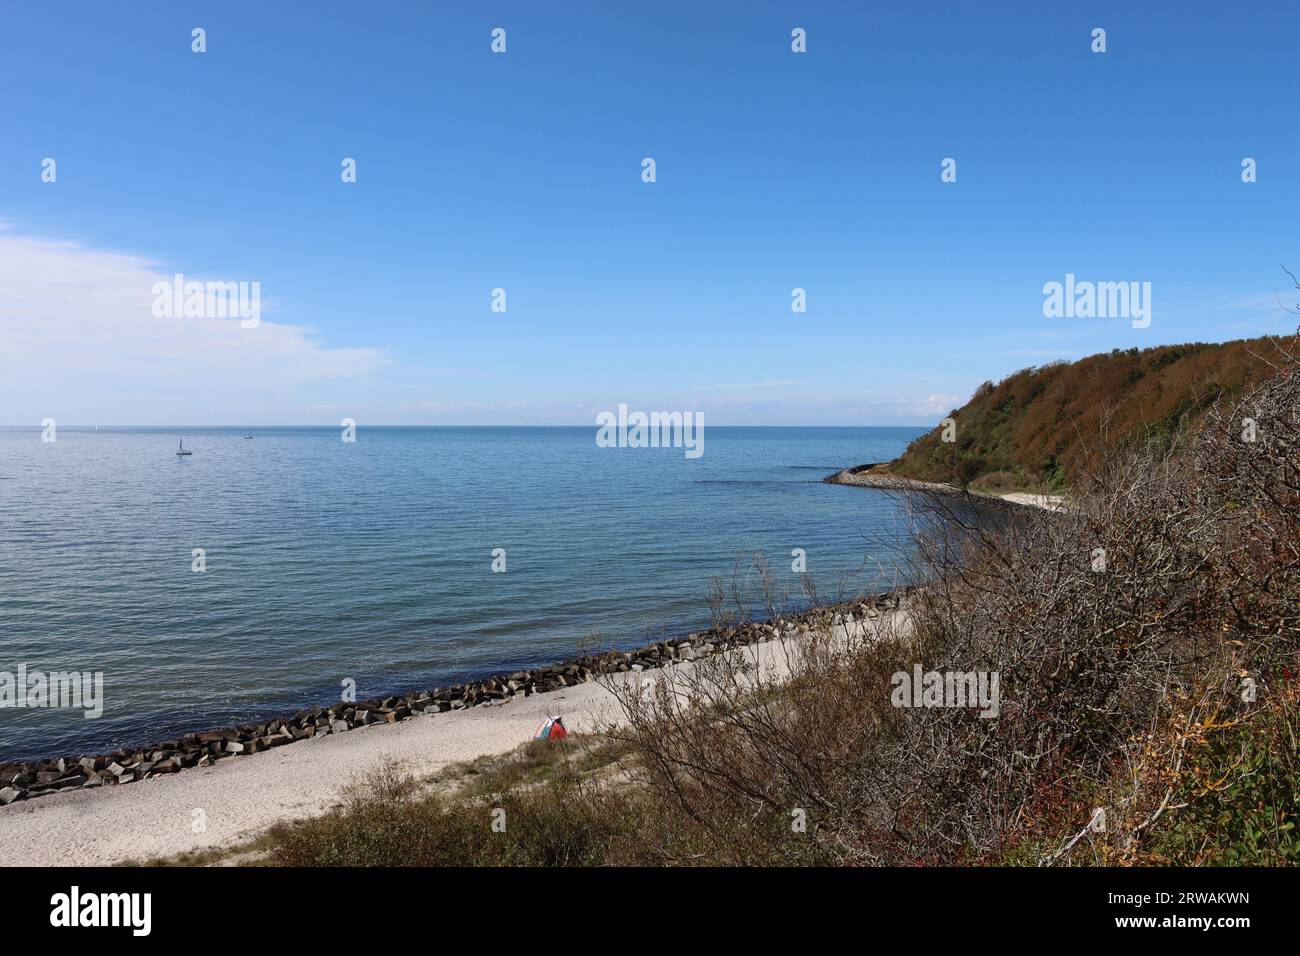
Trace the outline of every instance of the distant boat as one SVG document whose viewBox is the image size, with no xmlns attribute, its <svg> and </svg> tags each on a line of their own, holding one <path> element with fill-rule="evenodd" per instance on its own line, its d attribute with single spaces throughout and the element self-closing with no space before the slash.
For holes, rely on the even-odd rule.
<svg viewBox="0 0 1300 956">
<path fill-rule="evenodd" d="M 177 456 L 188 456 L 192 455 L 192 452 L 183 448 L 183 439 L 181 439 L 178 445 L 178 449 L 176 453 Z"/>
<path fill-rule="evenodd" d="M 255 437 L 252 435 L 245 435 L 244 438 L 247 440 L 252 439 Z"/>
</svg>

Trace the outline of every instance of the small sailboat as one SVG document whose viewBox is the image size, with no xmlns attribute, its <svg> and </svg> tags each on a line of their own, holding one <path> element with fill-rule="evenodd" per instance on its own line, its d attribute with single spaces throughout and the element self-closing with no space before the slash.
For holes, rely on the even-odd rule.
<svg viewBox="0 0 1300 956">
<path fill-rule="evenodd" d="M 188 456 L 192 455 L 192 452 L 183 448 L 183 439 L 181 439 L 178 445 L 178 449 L 175 454 L 178 456 Z"/>
</svg>

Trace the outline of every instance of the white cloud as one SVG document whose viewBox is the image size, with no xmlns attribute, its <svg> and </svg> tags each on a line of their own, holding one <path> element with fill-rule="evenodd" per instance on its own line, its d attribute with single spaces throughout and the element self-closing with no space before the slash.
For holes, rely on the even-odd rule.
<svg viewBox="0 0 1300 956">
<path fill-rule="evenodd" d="M 1273 292 L 1248 295 L 1216 307 L 1215 311 L 1258 313 L 1280 317 L 1285 316 L 1290 310 L 1294 310 L 1300 297 L 1300 291 L 1284 286 Z"/>
<path fill-rule="evenodd" d="M 780 388 L 808 385 L 807 381 L 795 379 L 784 379 L 782 380 L 770 380 L 748 383 L 700 385 L 696 387 L 701 390 L 743 390 Z"/>
<path fill-rule="evenodd" d="M 173 272 L 146 258 L 70 242 L 24 236 L 0 224 L 0 424 L 34 424 L 47 415 L 65 423 L 176 424 L 284 422 L 284 410 L 302 405 L 303 392 L 356 383 L 388 364 L 382 351 L 374 348 L 329 348 L 316 340 L 309 329 L 264 320 L 254 329 L 241 328 L 239 319 L 155 318 L 152 311 L 154 282 L 171 279 Z M 186 279 L 236 281 L 257 277 L 187 275 Z M 267 283 L 263 281 L 263 312 L 267 312 Z"/>
<path fill-rule="evenodd" d="M 966 399 L 956 396 L 935 393 L 920 399 L 898 399 L 887 402 L 871 403 L 865 406 L 863 413 L 865 417 L 873 418 L 885 415 L 892 417 L 923 417 L 944 414 L 965 404 Z"/>
</svg>

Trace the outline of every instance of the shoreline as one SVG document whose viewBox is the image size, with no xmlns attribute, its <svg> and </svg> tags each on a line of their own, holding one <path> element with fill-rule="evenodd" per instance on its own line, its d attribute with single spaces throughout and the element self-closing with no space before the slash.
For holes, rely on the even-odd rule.
<svg viewBox="0 0 1300 956">
<path fill-rule="evenodd" d="M 721 631 L 711 628 L 624 651 L 610 650 L 532 669 L 490 675 L 461 684 L 358 701 L 309 706 L 294 713 L 243 724 L 188 733 L 172 739 L 91 755 L 52 757 L 31 761 L 11 761 L 0 764 L 0 824 L 5 807 L 70 791 L 105 789 L 209 767 L 237 756 L 242 757 L 374 725 L 396 725 L 422 715 L 442 714 L 547 694 L 593 682 L 602 675 L 655 669 L 723 650 L 770 640 L 780 630 L 825 615 L 850 615 L 899 606 L 904 588 L 877 595 L 729 627 Z"/>
<path fill-rule="evenodd" d="M 873 633 L 901 618 L 907 587 L 883 594 L 678 639 L 672 657 L 649 645 L 657 667 L 634 659 L 639 652 L 625 652 L 625 665 L 551 691 L 520 694 L 436 713 L 427 710 L 399 721 L 372 722 L 354 728 L 365 732 L 325 732 L 294 745 L 241 753 L 242 760 L 223 759 L 177 773 L 145 774 L 133 786 L 74 787 L 0 807 L 0 828 L 6 847 L 4 865 L 107 865 L 169 858 L 200 851 L 240 851 L 271 826 L 325 813 L 337 805 L 346 786 L 390 759 L 415 776 L 430 776 L 479 757 L 505 755 L 528 741 L 547 718 L 561 715 L 571 733 L 592 733 L 618 719 L 618 709 L 609 681 L 658 681 L 677 668 L 692 670 L 696 660 L 719 652 L 751 654 L 759 672 L 780 680 L 789 669 L 790 652 L 811 629 L 829 626 L 833 638 L 845 640 Z"/>
<path fill-rule="evenodd" d="M 611 650 L 525 670 L 492 673 L 460 684 L 357 701 L 318 705 L 242 724 L 185 733 L 174 738 L 90 755 L 66 756 L 0 763 L 0 824 L 6 807 L 67 792 L 104 789 L 210 767 L 235 756 L 243 757 L 375 725 L 397 725 L 422 715 L 443 714 L 547 694 L 591 683 L 606 674 L 658 669 L 716 651 L 768 641 L 785 625 L 798 626 L 823 615 L 857 614 L 861 610 L 897 609 L 908 586 L 876 595 L 779 616 L 773 621 L 755 621 L 726 629 L 698 631 L 624 651 Z M 874 463 L 846 468 L 820 479 L 826 483 L 893 491 L 914 491 L 956 497 L 976 497 L 991 504 L 1061 510 L 1064 498 L 1024 493 L 1000 495 L 871 471 L 884 463 Z"/>
<path fill-rule="evenodd" d="M 982 503 L 1035 508 L 1048 511 L 1059 511 L 1067 509 L 1067 500 L 1065 496 L 1038 494 L 1030 492 L 1011 492 L 1002 494 L 970 489 L 963 489 L 951 484 L 913 479 L 884 472 L 872 472 L 888 463 L 869 463 L 840 470 L 822 479 L 824 483 L 891 491 L 916 492 L 959 498 L 976 498 Z"/>
</svg>

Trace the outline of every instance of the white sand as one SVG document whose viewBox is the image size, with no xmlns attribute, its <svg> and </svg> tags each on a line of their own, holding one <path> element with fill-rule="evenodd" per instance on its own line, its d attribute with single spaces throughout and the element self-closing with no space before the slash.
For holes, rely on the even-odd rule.
<svg viewBox="0 0 1300 956">
<path fill-rule="evenodd" d="M 1018 504 L 1025 505 L 1053 511 L 1062 510 L 1066 504 L 1066 498 L 1062 496 L 1018 492 L 999 495 L 1002 499 Z"/>
<path fill-rule="evenodd" d="M 1065 510 L 1068 505 L 1066 497 L 1053 495 L 1018 492 L 999 494 L 973 489 L 965 491 L 951 484 L 924 481 L 896 476 L 886 473 L 854 472 L 850 469 L 845 469 L 826 478 L 829 483 L 879 489 L 896 492 L 944 495 L 963 497 L 967 495 L 977 498 L 999 498 L 1009 503 L 1052 511 Z"/>
<path fill-rule="evenodd" d="M 616 718 L 619 711 L 611 691 L 598 681 L 500 704 L 414 717 L 394 725 L 377 725 L 309 739 L 256 754 L 226 758 L 216 764 L 119 786 L 61 792 L 0 807 L 0 863 L 7 865 L 103 865 L 237 845 L 277 822 L 317 815 L 336 804 L 342 788 L 387 758 L 396 759 L 407 771 L 421 776 L 482 755 L 505 754 L 530 739 L 547 717 L 559 714 L 571 731 L 590 732 Z M 778 677 L 786 672 L 787 655 L 782 641 L 773 641 L 743 649 L 765 674 Z M 207 828 L 200 834 L 192 831 L 196 808 L 205 812 Z M 618 675 L 624 679 L 657 679 L 663 670 Z M 837 639 L 846 640 L 850 635 L 840 627 Z M 859 639 L 865 632 L 857 625 L 852 635 Z M 688 662 L 674 668 L 692 668 Z"/>
</svg>

